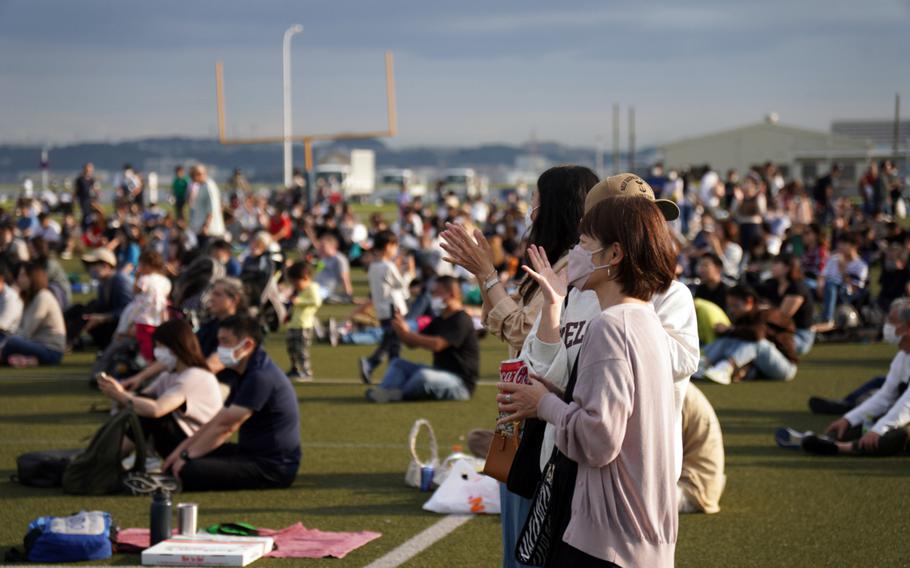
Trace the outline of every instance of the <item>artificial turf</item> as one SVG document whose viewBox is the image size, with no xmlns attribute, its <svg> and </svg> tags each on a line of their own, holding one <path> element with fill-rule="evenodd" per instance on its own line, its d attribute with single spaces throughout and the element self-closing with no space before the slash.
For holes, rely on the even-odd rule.
<svg viewBox="0 0 910 568">
<path fill-rule="evenodd" d="M 822 345 L 803 361 L 796 380 L 788 384 L 755 382 L 730 386 L 700 385 L 716 408 L 725 432 L 728 483 L 719 514 L 684 516 L 680 522 L 677 562 L 678 566 L 906 566 L 910 561 L 910 541 L 906 537 L 906 515 L 910 507 L 910 462 L 902 458 L 858 459 L 816 458 L 776 448 L 772 431 L 778 424 L 819 431 L 830 419 L 809 414 L 805 402 L 810 394 L 840 396 L 868 378 L 886 372 L 894 348 L 883 345 Z M 384 535 L 341 560 L 260 560 L 258 565 L 362 566 L 386 553 L 441 518 L 420 509 L 427 496 L 403 484 L 408 458 L 406 440 L 412 421 L 423 416 L 432 422 L 444 454 L 473 428 L 491 426 L 496 416 L 493 386 L 498 362 L 507 355 L 502 343 L 490 336 L 482 341 L 482 383 L 472 401 L 376 405 L 365 402 L 362 385 L 355 384 L 357 357 L 370 351 L 367 347 L 316 345 L 312 351 L 318 383 L 298 386 L 304 455 L 298 479 L 288 490 L 185 494 L 174 499 L 200 503 L 200 525 L 241 519 L 258 526 L 280 528 L 298 521 L 311 528 L 349 531 L 374 530 Z M 104 397 L 86 387 L 90 354 L 78 353 L 68 356 L 61 367 L 19 371 L 0 369 L 0 476 L 4 480 L 13 473 L 17 454 L 38 449 L 79 447 L 104 419 L 88 409 Z M 64 496 L 60 490 L 31 488 L 0 480 L 0 547 L 20 545 L 28 521 L 40 515 L 65 515 L 83 508 L 109 511 L 121 527 L 147 527 L 149 499 L 129 496 L 93 497 Z M 406 566 L 497 566 L 501 559 L 498 517 L 477 517 L 411 560 Z M 282 336 L 275 334 L 267 340 L 267 349 L 283 368 L 287 364 Z M 137 564 L 139 556 L 118 555 L 111 564 Z M 429 355 L 406 350 L 406 357 L 427 361 Z M 340 315 L 344 310 L 331 306 L 325 314 Z"/>
</svg>

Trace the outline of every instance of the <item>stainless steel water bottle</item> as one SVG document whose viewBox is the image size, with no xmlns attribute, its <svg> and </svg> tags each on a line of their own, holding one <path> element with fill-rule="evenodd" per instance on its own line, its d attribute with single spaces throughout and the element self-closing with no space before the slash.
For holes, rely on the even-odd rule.
<svg viewBox="0 0 910 568">
<path fill-rule="evenodd" d="M 154 492 L 150 510 L 150 545 L 153 546 L 164 540 L 170 538 L 172 531 L 172 505 L 170 494 L 162 489 L 159 489 Z"/>
</svg>

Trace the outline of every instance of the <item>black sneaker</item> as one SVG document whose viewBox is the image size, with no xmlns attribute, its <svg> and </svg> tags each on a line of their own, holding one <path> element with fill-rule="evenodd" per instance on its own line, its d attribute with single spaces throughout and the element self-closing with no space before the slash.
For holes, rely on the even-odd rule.
<svg viewBox="0 0 910 568">
<path fill-rule="evenodd" d="M 815 435 L 809 435 L 802 438 L 801 448 L 808 453 L 826 456 L 833 456 L 838 454 L 838 448 L 836 444 L 833 440 Z"/>
<path fill-rule="evenodd" d="M 853 408 L 841 400 L 813 396 L 809 398 L 808 404 L 811 412 L 816 414 L 835 415 L 839 416 L 845 414 Z"/>
<path fill-rule="evenodd" d="M 372 384 L 371 378 L 372 372 L 372 366 L 369 361 L 366 357 L 362 357 L 359 359 L 360 375 L 362 380 L 366 385 Z"/>
</svg>

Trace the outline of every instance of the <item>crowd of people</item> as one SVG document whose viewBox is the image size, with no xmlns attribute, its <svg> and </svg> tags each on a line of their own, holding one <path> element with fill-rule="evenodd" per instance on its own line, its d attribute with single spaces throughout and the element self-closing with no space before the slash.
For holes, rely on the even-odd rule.
<svg viewBox="0 0 910 568">
<path fill-rule="evenodd" d="M 113 185 L 113 208 L 100 203 L 107 195 L 86 163 L 63 210 L 54 213 L 42 200 L 23 196 L 11 211 L 0 211 L 0 364 L 18 367 L 60 364 L 71 350 L 97 350 L 92 375 L 99 389 L 117 404 L 133 406 L 166 471 L 178 476 L 187 490 L 287 487 L 294 481 L 301 459 L 298 407 L 292 383 L 311 381 L 319 371 L 309 353 L 315 341 L 376 345 L 356 366 L 370 403 L 472 399 L 480 374 L 479 336 L 490 332 L 529 367 L 531 384 L 499 383 L 500 426 L 518 423 L 532 459 L 513 463 L 523 481 L 501 483 L 504 566 L 519 566 L 516 555 L 543 471 L 553 473 L 550 525 L 555 536 L 546 565 L 672 565 L 679 512 L 716 513 L 726 483 L 721 426 L 709 401 L 689 378 L 727 385 L 747 380 L 792 381 L 819 336 L 863 328 L 901 347 L 890 373 L 841 401 L 814 401 L 844 411 L 824 436 L 784 430 L 777 441 L 818 453 L 868 453 L 906 449 L 910 414 L 905 355 L 910 352 L 910 310 L 902 298 L 910 295 L 910 235 L 898 221 L 906 212 L 895 165 L 887 161 L 871 165 L 858 186 L 858 199 L 837 192 L 841 170 L 837 165 L 808 188 L 769 163 L 722 177 L 708 166 L 666 173 L 659 163 L 644 177 L 629 173 L 604 178 L 584 166 L 557 166 L 544 172 L 527 202 L 514 193 L 498 201 L 440 190 L 430 197 L 411 196 L 403 186 L 392 219 L 376 213 L 363 220 L 332 188 L 319 187 L 309 209 L 299 188 L 257 193 L 237 170 L 223 192 L 201 164 L 176 168 L 167 205 L 149 200 L 141 175 L 127 164 Z M 264 348 L 264 333 L 283 329 L 290 367 L 281 371 Z M 432 365 L 415 364 L 402 357 L 402 345 L 432 352 Z M 347 320 L 319 318 L 323 304 L 351 305 Z M 59 262 L 77 255 L 89 279 L 68 275 Z M 365 270 L 369 293 L 356 298 L 352 270 Z M 873 266 L 879 270 L 877 295 L 869 282 Z M 373 375 L 387 359 L 386 371 L 376 384 Z"/>
</svg>

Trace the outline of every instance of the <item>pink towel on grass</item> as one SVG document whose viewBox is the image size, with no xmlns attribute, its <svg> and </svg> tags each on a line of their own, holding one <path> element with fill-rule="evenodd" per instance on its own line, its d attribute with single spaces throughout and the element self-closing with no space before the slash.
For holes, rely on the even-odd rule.
<svg viewBox="0 0 910 568">
<path fill-rule="evenodd" d="M 267 555 L 268 557 L 291 558 L 323 558 L 328 557 L 343 558 L 352 551 L 380 537 L 381 533 L 368 531 L 358 532 L 326 532 L 315 529 L 308 529 L 299 522 L 284 529 L 278 530 L 259 528 L 259 536 L 268 536 L 274 538 L 277 548 Z M 128 549 L 143 550 L 149 546 L 150 538 L 148 529 L 128 528 L 118 532 L 116 539 L 117 544 Z"/>
</svg>

